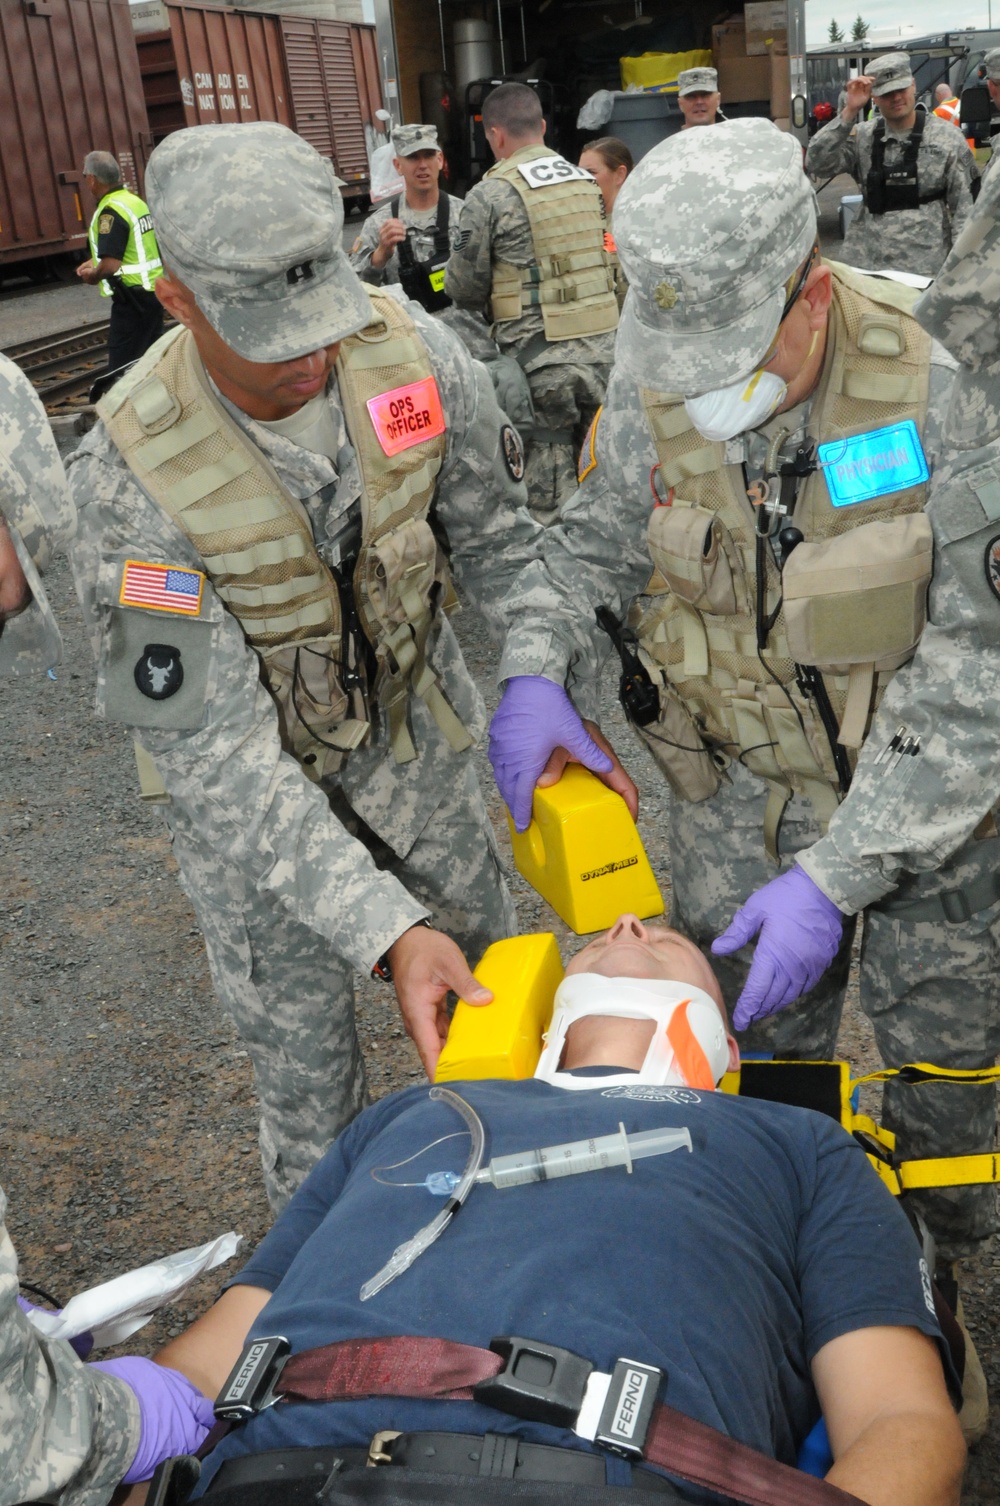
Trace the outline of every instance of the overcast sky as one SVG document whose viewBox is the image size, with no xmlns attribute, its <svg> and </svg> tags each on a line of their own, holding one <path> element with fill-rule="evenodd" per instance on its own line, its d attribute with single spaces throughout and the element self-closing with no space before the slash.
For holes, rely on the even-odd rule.
<svg viewBox="0 0 1000 1506">
<path fill-rule="evenodd" d="M 951 0 L 943 7 L 940 0 L 809 0 L 806 5 L 807 45 L 817 45 L 828 40 L 827 33 L 831 18 L 835 19 L 845 35 L 849 37 L 851 24 L 858 13 L 870 24 L 870 30 L 898 34 L 900 23 L 910 35 L 931 34 L 945 30 L 953 31 L 972 27 L 985 28 L 989 26 L 990 0 Z M 1000 30 L 1000 0 L 992 0 L 992 25 Z"/>
</svg>

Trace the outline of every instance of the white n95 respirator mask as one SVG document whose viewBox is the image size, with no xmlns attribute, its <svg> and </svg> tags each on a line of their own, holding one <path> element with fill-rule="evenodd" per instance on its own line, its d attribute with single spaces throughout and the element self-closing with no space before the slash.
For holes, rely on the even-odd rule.
<svg viewBox="0 0 1000 1506">
<path fill-rule="evenodd" d="M 615 1085 L 637 1084 L 685 1086 L 712 1091 L 729 1066 L 729 1048 L 724 1023 L 714 999 L 696 987 L 671 981 L 609 977 L 589 972 L 566 976 L 556 990 L 553 1016 L 534 1077 L 568 1089 L 592 1089 Z M 575 1076 L 560 1069 L 568 1028 L 586 1016 L 606 1016 L 653 1021 L 655 1027 L 640 1072 L 611 1073 L 601 1077 Z"/>
<path fill-rule="evenodd" d="M 787 393 L 787 384 L 778 375 L 759 369 L 749 379 L 685 400 L 685 409 L 694 426 L 707 440 L 724 441 L 764 424 L 780 407 Z"/>
</svg>

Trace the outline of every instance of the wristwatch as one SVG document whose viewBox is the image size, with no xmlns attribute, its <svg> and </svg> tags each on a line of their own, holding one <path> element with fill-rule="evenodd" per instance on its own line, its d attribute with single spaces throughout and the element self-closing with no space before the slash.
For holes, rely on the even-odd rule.
<svg viewBox="0 0 1000 1506">
<path fill-rule="evenodd" d="M 372 967 L 371 975 L 373 979 L 389 982 L 393 981 L 392 971 L 388 953 L 391 947 L 380 956 Z M 399 935 L 405 935 L 408 930 L 418 927 L 424 927 L 428 929 L 434 929 L 430 918 L 423 917 Z"/>
</svg>

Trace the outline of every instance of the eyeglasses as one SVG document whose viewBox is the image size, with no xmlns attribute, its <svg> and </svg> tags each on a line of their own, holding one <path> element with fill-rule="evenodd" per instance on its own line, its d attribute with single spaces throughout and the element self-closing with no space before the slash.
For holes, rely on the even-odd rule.
<svg viewBox="0 0 1000 1506">
<path fill-rule="evenodd" d="M 775 335 L 760 365 L 760 369 L 766 367 L 774 355 L 779 341 L 782 326 L 798 299 L 820 252 L 818 241 L 813 244 L 809 255 L 797 273 L 793 273 L 785 283 L 786 299 Z"/>
</svg>

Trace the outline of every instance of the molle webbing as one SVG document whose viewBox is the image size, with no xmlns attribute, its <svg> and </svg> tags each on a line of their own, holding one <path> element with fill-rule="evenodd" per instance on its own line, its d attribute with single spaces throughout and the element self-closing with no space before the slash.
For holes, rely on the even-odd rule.
<svg viewBox="0 0 1000 1506">
<path fill-rule="evenodd" d="M 365 404 L 372 398 L 433 376 L 427 353 L 406 310 L 391 297 L 369 291 L 373 309 L 373 322 L 342 343 L 335 368 L 348 433 L 355 449 L 362 478 L 362 533 L 363 547 L 412 518 L 425 517 L 433 498 L 437 476 L 444 459 L 446 440 L 443 434 L 388 457 L 383 453 Z"/>
<path fill-rule="evenodd" d="M 541 309 L 546 339 L 550 341 L 605 333 L 617 328 L 618 312 L 611 258 L 604 246 L 604 225 L 598 185 L 579 179 L 530 189 L 518 170 L 518 163 L 560 155 L 537 144 L 523 148 L 491 169 L 487 176 L 503 178 L 519 193 L 528 217 L 535 260 L 528 268 L 500 262 L 495 265 L 491 292 L 493 320 L 498 323 L 515 319 L 535 306 Z"/>
<path fill-rule="evenodd" d="M 214 396 L 190 335 L 179 329 L 160 340 L 101 403 L 99 411 L 116 446 L 143 486 L 193 542 L 218 593 L 239 621 L 248 642 L 261 656 L 264 677 L 278 706 L 284 742 L 314 780 L 336 771 L 345 753 L 365 739 L 369 713 L 357 689 L 347 696 L 340 685 L 346 654 L 339 589 L 316 550 L 306 508 L 285 489 L 272 466 Z M 361 624 L 377 655 L 397 762 L 417 756 L 404 722 L 409 691 L 422 694 L 452 747 L 467 747 L 471 742 L 427 667 L 424 651 L 435 610 L 453 601 L 447 569 L 426 519 L 445 452 L 445 435 L 437 435 L 386 458 L 366 405 L 371 398 L 433 378 L 433 369 L 408 314 L 391 298 L 371 292 L 373 323 L 342 342 L 336 366 L 346 425 L 362 476 L 362 540 L 354 581 Z M 373 579 L 379 589 L 376 605 L 368 587 Z"/>
<path fill-rule="evenodd" d="M 782 810 L 793 792 L 809 798 L 822 825 L 830 819 L 841 789 L 827 733 L 814 698 L 799 686 L 784 611 L 779 610 L 761 658 L 757 647 L 755 522 L 741 466 L 725 464 L 725 446 L 705 440 L 693 427 L 679 400 L 643 389 L 640 395 L 658 452 L 662 486 L 673 489 L 672 507 L 654 509 L 648 533 L 655 574 L 630 615 L 649 660 L 680 696 L 708 739 L 771 784 L 772 794 L 767 821 L 767 844 L 773 855 Z M 916 295 L 908 289 L 871 279 L 834 264 L 835 296 L 830 312 L 827 356 L 812 406 L 809 433 L 819 443 L 911 419 L 924 427 L 929 373 L 929 339 L 906 313 Z M 820 470 L 801 485 L 793 519 L 807 541 L 831 540 L 864 524 L 897 520 L 924 507 L 924 487 L 916 486 L 849 507 L 833 508 Z M 902 658 L 881 660 L 874 642 L 871 662 L 821 674 L 844 747 L 857 748 L 890 678 Z M 701 543 L 710 527 L 719 529 L 725 545 L 718 553 L 728 572 L 701 586 Z M 779 608 L 782 579 L 768 547 L 765 613 Z M 685 529 L 681 509 L 698 509 L 705 526 Z M 697 535 L 697 550 L 686 540 Z"/>
<path fill-rule="evenodd" d="M 303 506 L 288 493 L 265 457 L 249 440 L 212 393 L 190 334 L 178 330 L 156 344 L 139 365 L 103 399 L 99 410 L 113 440 L 145 488 L 192 541 L 219 596 L 236 615 L 251 646 L 263 652 L 280 644 L 340 634 L 340 609 L 336 589 L 315 548 Z"/>
</svg>

